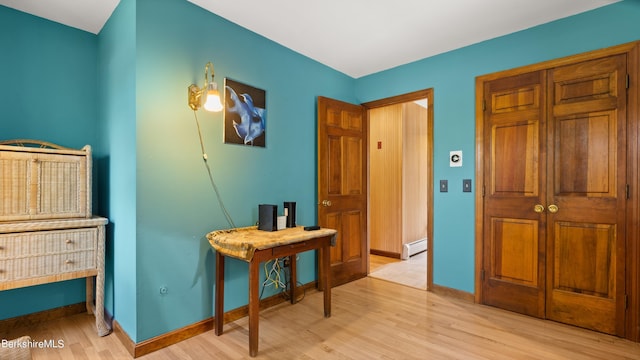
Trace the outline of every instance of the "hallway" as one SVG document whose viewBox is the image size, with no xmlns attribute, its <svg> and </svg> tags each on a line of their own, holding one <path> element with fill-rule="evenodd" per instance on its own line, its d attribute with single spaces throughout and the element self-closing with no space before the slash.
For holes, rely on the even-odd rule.
<svg viewBox="0 0 640 360">
<path fill-rule="evenodd" d="M 427 286 L 427 252 L 425 251 L 415 255 L 406 260 L 397 259 L 375 255 L 370 255 L 370 271 L 369 276 L 375 278 L 392 282 L 420 289 L 426 290 Z"/>
</svg>

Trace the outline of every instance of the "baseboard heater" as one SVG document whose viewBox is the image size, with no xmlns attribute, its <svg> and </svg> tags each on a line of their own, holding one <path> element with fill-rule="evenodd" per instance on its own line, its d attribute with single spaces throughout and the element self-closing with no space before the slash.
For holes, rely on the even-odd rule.
<svg viewBox="0 0 640 360">
<path fill-rule="evenodd" d="M 414 255 L 427 250 L 427 239 L 426 238 L 418 240 L 403 245 L 402 253 L 401 258 L 402 260 L 406 260 L 410 257 Z"/>
</svg>

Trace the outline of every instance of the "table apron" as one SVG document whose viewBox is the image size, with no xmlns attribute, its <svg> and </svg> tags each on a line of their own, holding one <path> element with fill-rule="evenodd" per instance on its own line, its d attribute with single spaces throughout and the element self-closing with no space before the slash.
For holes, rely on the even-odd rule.
<svg viewBox="0 0 640 360">
<path fill-rule="evenodd" d="M 256 261 L 261 262 L 275 258 L 291 256 L 295 254 L 312 250 L 316 250 L 321 248 L 330 246 L 331 242 L 331 236 L 311 239 L 300 242 L 289 244 L 261 250 L 256 250 L 253 257 L 252 261 Z"/>
</svg>

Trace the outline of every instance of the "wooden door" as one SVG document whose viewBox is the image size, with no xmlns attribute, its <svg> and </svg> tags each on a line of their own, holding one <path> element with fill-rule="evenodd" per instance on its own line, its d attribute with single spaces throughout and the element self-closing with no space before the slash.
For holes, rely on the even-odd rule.
<svg viewBox="0 0 640 360">
<path fill-rule="evenodd" d="M 319 96 L 318 101 L 318 222 L 320 226 L 338 230 L 336 246 L 331 248 L 331 285 L 336 286 L 366 276 L 368 267 L 367 230 L 367 179 L 366 175 L 367 167 L 366 153 L 367 139 L 367 126 L 364 107 Z"/>
<path fill-rule="evenodd" d="M 483 94 L 486 104 L 484 112 L 484 154 L 483 181 L 485 185 L 483 227 L 482 302 L 509 310 L 622 336 L 625 328 L 625 261 L 627 181 L 627 132 L 626 55 L 616 55 L 488 81 L 484 85 Z"/>
<path fill-rule="evenodd" d="M 549 143 L 547 221 L 547 318 L 612 334 L 624 335 L 624 309 L 626 176 L 626 55 L 619 55 L 556 68 L 549 71 L 548 88 L 549 116 Z"/>
<path fill-rule="evenodd" d="M 485 109 L 484 114 L 485 122 L 484 131 L 485 147 L 483 151 L 486 155 L 484 163 L 484 202 L 482 290 L 482 303 L 538 317 L 544 317 L 545 285 L 544 259 L 545 241 L 545 216 L 541 209 L 544 203 L 545 155 L 546 149 L 544 91 L 545 72 L 539 71 L 486 82 L 484 88 Z"/>
</svg>

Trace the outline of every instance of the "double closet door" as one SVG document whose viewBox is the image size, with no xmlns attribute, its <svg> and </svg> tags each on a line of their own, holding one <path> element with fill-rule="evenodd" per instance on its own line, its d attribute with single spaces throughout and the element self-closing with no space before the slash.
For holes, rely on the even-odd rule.
<svg viewBox="0 0 640 360">
<path fill-rule="evenodd" d="M 485 105 L 483 111 L 483 194 L 481 290 L 482 303 L 538 317 L 550 319 L 611 334 L 624 335 L 625 323 L 625 245 L 627 186 L 627 56 L 623 54 L 584 61 L 485 82 L 483 92 Z"/>
</svg>

